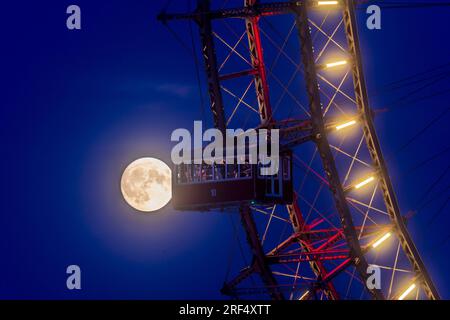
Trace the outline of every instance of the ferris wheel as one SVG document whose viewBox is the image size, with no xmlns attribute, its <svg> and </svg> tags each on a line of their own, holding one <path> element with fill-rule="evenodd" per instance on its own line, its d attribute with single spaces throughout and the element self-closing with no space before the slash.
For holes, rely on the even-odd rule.
<svg viewBox="0 0 450 320">
<path fill-rule="evenodd" d="M 170 20 L 188 20 L 197 26 L 200 33 L 200 48 L 196 63 L 203 61 L 208 88 L 210 110 L 216 128 L 256 128 L 279 129 L 281 147 L 286 153 L 282 173 L 275 178 L 261 180 L 252 168 L 207 167 L 197 170 L 208 174 L 195 174 L 196 167 L 179 169 L 174 190 L 190 190 L 189 196 L 181 200 L 180 209 L 198 210 L 219 208 L 239 214 L 240 228 L 233 216 L 237 237 L 247 242 L 235 255 L 223 287 L 221 292 L 233 298 L 263 298 L 300 300 L 315 299 L 327 300 L 346 299 L 439 299 L 439 295 L 406 227 L 407 219 L 401 213 L 374 125 L 375 112 L 370 108 L 363 70 L 363 61 L 359 43 L 355 0 L 326 1 L 276 1 L 240 0 L 220 1 L 198 0 L 196 7 L 189 13 L 162 13 L 159 17 L 165 24 Z M 380 283 L 371 286 L 371 276 L 378 271 Z M 251 189 L 250 194 L 230 191 Z M 218 195 L 229 189 L 225 199 Z"/>
</svg>

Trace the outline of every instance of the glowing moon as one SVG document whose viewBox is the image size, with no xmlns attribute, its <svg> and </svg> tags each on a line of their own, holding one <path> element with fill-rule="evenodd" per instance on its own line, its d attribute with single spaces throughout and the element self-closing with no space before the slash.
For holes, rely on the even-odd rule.
<svg viewBox="0 0 450 320">
<path fill-rule="evenodd" d="M 165 163 L 158 159 L 146 157 L 138 159 L 129 164 L 123 173 L 121 180 L 121 191 L 124 198 L 129 205 L 137 210 L 145 212 L 155 211 L 165 206 L 170 200 L 172 196 L 172 192 L 171 169 Z"/>
</svg>

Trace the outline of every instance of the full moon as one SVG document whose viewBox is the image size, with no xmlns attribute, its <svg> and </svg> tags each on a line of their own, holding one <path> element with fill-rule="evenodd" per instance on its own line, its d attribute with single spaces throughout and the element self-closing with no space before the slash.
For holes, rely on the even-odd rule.
<svg viewBox="0 0 450 320">
<path fill-rule="evenodd" d="M 172 191 L 171 170 L 165 163 L 158 159 L 147 157 L 138 159 L 129 164 L 122 174 L 121 183 L 121 191 L 124 198 L 130 206 L 137 210 L 145 212 L 149 212 L 158 210 L 165 206 L 170 200 L 172 196 Z"/>
</svg>

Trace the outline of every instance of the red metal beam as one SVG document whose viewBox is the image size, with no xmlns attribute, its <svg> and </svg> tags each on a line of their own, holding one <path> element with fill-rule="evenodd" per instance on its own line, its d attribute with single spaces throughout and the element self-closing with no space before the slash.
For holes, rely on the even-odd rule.
<svg viewBox="0 0 450 320">
<path fill-rule="evenodd" d="M 269 91 L 264 63 L 263 51 L 261 41 L 259 26 L 258 24 L 259 20 L 259 16 L 247 17 L 245 21 L 246 27 L 250 54 L 253 67 L 257 72 L 254 76 L 254 81 L 261 122 L 264 124 L 271 120 L 272 114 L 272 110 L 270 104 Z M 260 0 L 244 0 L 244 7 L 251 7 L 258 4 Z"/>
<path fill-rule="evenodd" d="M 308 231 L 308 227 L 305 223 L 304 219 L 297 201 L 297 196 L 296 196 L 293 204 L 287 207 L 293 227 L 295 232 L 300 233 L 300 239 L 299 243 L 305 252 L 309 252 L 313 250 L 310 244 L 308 237 L 303 234 L 303 231 Z M 311 268 L 318 278 L 318 279 L 322 279 L 327 273 L 326 269 L 322 262 L 318 260 L 314 260 L 310 262 Z M 328 282 L 326 286 L 325 294 L 330 300 L 334 300 L 339 299 L 339 295 L 332 282 Z"/>
</svg>

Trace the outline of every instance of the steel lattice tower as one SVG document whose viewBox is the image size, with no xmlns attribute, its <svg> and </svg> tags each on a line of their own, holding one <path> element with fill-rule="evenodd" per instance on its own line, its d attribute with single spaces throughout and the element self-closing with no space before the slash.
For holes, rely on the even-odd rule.
<svg viewBox="0 0 450 320">
<path fill-rule="evenodd" d="M 190 19 L 196 22 L 200 30 L 201 52 L 204 62 L 214 125 L 222 130 L 231 126 L 244 128 L 261 127 L 280 129 L 283 148 L 291 149 L 295 152 L 296 186 L 295 202 L 287 206 L 242 206 L 237 208 L 249 247 L 251 259 L 246 266 L 224 284 L 222 293 L 238 298 L 248 295 L 258 298 L 269 295 L 273 299 L 349 299 L 369 298 L 380 299 L 417 298 L 439 299 L 438 293 L 431 280 L 405 225 L 406 219 L 402 216 L 375 130 L 366 88 L 358 37 L 354 0 L 328 1 L 296 1 L 264 2 L 256 0 L 226 1 L 225 7 L 213 7 L 210 0 L 198 0 L 196 10 L 188 13 L 169 14 L 165 12 L 158 17 L 161 21 Z M 377 265 L 382 269 L 382 289 L 367 289 L 368 265 Z"/>
</svg>

